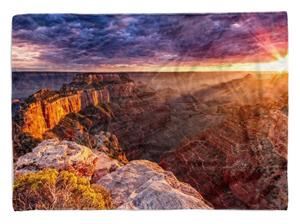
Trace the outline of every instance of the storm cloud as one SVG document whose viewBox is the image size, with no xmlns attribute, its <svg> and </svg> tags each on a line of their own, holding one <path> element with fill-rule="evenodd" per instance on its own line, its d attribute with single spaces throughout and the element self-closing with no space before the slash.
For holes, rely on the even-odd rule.
<svg viewBox="0 0 300 224">
<path fill-rule="evenodd" d="M 24 61 L 35 60 L 36 67 L 55 66 L 65 70 L 69 68 L 80 68 L 100 66 L 129 64 L 140 65 L 162 64 L 172 62 L 187 63 L 197 61 L 202 62 L 208 60 L 224 60 L 228 58 L 247 57 L 256 58 L 266 57 L 272 53 L 272 49 L 276 49 L 281 54 L 287 54 L 287 17 L 285 12 L 272 13 L 194 14 L 185 14 L 121 15 L 86 15 L 64 14 L 34 14 L 18 15 L 13 18 L 13 48 L 17 49 L 13 56 L 16 61 L 16 67 L 25 67 L 26 63 L 22 63 L 23 52 L 31 53 L 29 57 L 24 56 Z"/>
</svg>

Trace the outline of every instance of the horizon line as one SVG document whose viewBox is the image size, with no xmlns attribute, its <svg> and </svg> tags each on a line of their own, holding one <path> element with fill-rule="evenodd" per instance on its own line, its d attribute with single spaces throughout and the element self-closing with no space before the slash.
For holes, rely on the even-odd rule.
<svg viewBox="0 0 300 224">
<path fill-rule="evenodd" d="M 57 72 L 58 73 L 213 73 L 224 72 L 237 73 L 241 72 L 245 73 L 249 72 L 250 73 L 268 73 L 272 72 L 277 73 L 288 73 L 288 70 L 279 71 L 269 70 L 230 70 L 210 71 L 192 71 L 194 70 L 186 71 L 161 71 L 156 70 L 150 71 L 129 71 L 131 70 L 125 71 L 84 71 L 64 70 L 13 70 L 12 68 L 11 72 L 38 72 L 53 73 Z"/>
</svg>

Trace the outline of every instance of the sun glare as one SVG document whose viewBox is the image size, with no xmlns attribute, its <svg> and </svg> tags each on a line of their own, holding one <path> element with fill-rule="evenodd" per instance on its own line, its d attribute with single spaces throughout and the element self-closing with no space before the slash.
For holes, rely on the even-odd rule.
<svg viewBox="0 0 300 224">
<path fill-rule="evenodd" d="M 288 57 L 287 55 L 283 57 L 279 56 L 277 60 L 275 60 L 267 62 L 262 62 L 240 63 L 222 64 L 216 65 L 212 65 L 200 66 L 202 65 L 196 66 L 198 65 L 192 66 L 175 66 L 177 65 L 172 66 L 150 67 L 145 67 L 141 70 L 148 71 L 171 72 L 217 72 L 236 71 L 240 71 L 267 72 L 276 72 L 280 73 L 287 72 L 287 61 Z"/>
<path fill-rule="evenodd" d="M 287 62 L 288 57 L 287 55 L 284 57 L 279 57 L 277 60 L 265 63 L 260 63 L 258 64 L 259 68 L 263 71 L 272 71 L 283 72 L 287 72 Z"/>
</svg>

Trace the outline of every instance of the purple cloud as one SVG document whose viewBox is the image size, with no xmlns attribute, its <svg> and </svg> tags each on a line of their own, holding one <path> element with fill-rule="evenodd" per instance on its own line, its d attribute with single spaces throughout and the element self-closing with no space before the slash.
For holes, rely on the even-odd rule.
<svg viewBox="0 0 300 224">
<path fill-rule="evenodd" d="M 210 14 L 194 14 L 186 15 L 182 14 L 128 15 L 85 15 L 63 14 L 36 14 L 18 15 L 13 18 L 13 45 L 37 45 L 48 50 L 40 54 L 37 59 L 45 63 L 60 65 L 63 70 L 65 65 L 72 66 L 88 65 L 92 66 L 123 63 L 128 64 L 166 63 L 177 60 L 186 61 L 200 61 L 210 59 L 223 59 L 229 57 L 235 57 L 259 54 L 266 54 L 266 49 L 261 45 L 268 44 L 275 46 L 284 46 L 287 52 L 287 15 L 283 12 L 275 13 L 252 13 Z"/>
</svg>

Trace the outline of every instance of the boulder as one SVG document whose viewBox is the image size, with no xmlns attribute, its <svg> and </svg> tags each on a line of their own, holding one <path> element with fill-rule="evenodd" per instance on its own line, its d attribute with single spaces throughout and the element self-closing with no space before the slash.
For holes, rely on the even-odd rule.
<svg viewBox="0 0 300 224">
<path fill-rule="evenodd" d="M 41 143 L 36 147 L 31 152 L 19 157 L 15 165 L 15 171 L 17 175 L 21 173 L 32 172 L 38 171 L 47 168 L 54 168 L 60 170 L 69 170 L 74 172 L 80 175 L 86 176 L 90 176 L 94 173 L 95 169 L 95 165 L 97 162 L 98 158 L 96 154 L 92 152 L 92 150 L 84 146 L 77 144 L 74 142 L 63 140 L 65 141 L 60 141 L 57 139 L 49 139 L 51 140 L 46 140 Z"/>
<path fill-rule="evenodd" d="M 101 185 L 110 190 L 112 199 L 115 206 L 120 209 L 194 209 L 198 208 L 209 209 L 211 208 L 210 204 L 204 200 L 200 194 L 193 188 L 189 185 L 178 181 L 174 175 L 170 172 L 165 171 L 155 163 L 145 160 L 137 160 L 129 162 L 129 163 L 113 172 L 108 174 L 96 181 L 96 184 Z"/>
</svg>

